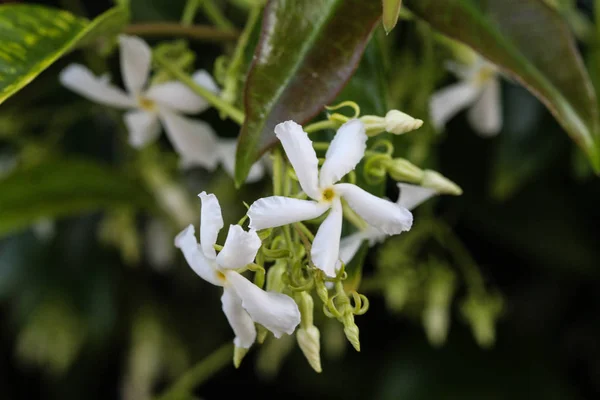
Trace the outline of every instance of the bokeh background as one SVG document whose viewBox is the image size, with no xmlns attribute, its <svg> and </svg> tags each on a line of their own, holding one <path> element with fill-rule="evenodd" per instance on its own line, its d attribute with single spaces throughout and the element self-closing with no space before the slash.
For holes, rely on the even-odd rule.
<svg viewBox="0 0 600 400">
<path fill-rule="evenodd" d="M 228 365 L 195 392 L 200 398 L 228 398 L 244 393 L 261 398 L 402 399 L 597 399 L 600 395 L 600 184 L 579 152 L 545 108 L 521 86 L 503 80 L 503 130 L 496 138 L 481 138 L 472 131 L 463 113 L 451 121 L 442 135 L 428 126 L 396 142 L 398 151 L 421 165 L 434 167 L 463 188 L 464 196 L 437 198 L 415 212 L 417 223 L 435 218 L 450 226 L 475 260 L 488 286 L 504 296 L 504 313 L 497 326 L 495 346 L 481 349 L 454 303 L 447 342 L 439 348 L 429 344 L 417 313 L 394 311 L 378 291 L 364 291 L 371 301 L 368 314 L 356 318 L 361 331 L 361 353 L 357 353 L 339 337 L 340 331 L 321 319 L 323 374 L 314 373 L 293 341 L 252 350 L 237 371 Z M 195 363 L 232 339 L 232 333 L 220 309 L 220 291 L 197 278 L 178 254 L 160 265 L 150 262 L 153 245 L 147 234 L 158 215 L 122 208 L 41 220 L 32 227 L 0 238 L 0 395 L 2 399 L 143 399 L 161 390 Z M 87 62 L 90 56 L 77 51 L 56 64 L 20 93 L 0 107 L 0 162 L 22 170 L 43 164 L 51 168 L 61 157 L 79 157 L 126 170 L 137 177 L 131 149 L 127 150 L 118 116 L 59 87 L 57 73 L 72 61 Z M 427 99 L 435 88 L 454 81 L 442 66 L 449 53 L 434 43 L 432 31 L 423 23 L 404 21 L 388 39 L 377 33 L 374 41 L 384 40 L 385 64 L 376 65 L 388 91 L 384 101 L 370 90 L 357 99 L 364 76 L 359 73 L 341 97 L 352 97 L 366 110 L 400 108 L 418 117 L 426 115 Z M 232 181 L 221 169 L 211 175 L 200 169 L 178 173 L 174 156 L 164 138 L 151 158 L 172 172 L 191 195 L 206 190 L 217 194 L 232 221 L 244 214 L 241 200 L 251 201 L 270 187 L 266 180 L 235 192 Z M 133 22 L 177 20 L 185 3 L 181 0 L 131 0 Z M 106 0 L 67 1 L 46 3 L 92 17 L 111 7 Z M 194 42 L 197 66 L 210 70 L 224 47 L 217 43 Z M 410 232 L 369 252 L 364 268 L 365 280 L 376 275 L 383 253 L 410 236 Z M 236 137 L 239 128 L 211 109 L 201 116 L 222 136 Z M 576 2 L 579 17 L 592 23 L 592 0 Z M 245 13 L 238 6 L 226 5 L 227 16 L 242 27 Z M 118 78 L 118 57 L 114 53 L 106 58 L 106 67 Z M 375 63 L 370 49 L 360 67 L 368 71 Z M 591 44 L 580 42 L 582 53 L 587 56 Z M 395 198 L 394 185 L 389 184 L 388 196 Z M 22 185 L 37 185 L 35 179 Z M 589 71 L 594 78 L 600 71 Z M 197 21 L 207 23 L 200 14 Z"/>
</svg>

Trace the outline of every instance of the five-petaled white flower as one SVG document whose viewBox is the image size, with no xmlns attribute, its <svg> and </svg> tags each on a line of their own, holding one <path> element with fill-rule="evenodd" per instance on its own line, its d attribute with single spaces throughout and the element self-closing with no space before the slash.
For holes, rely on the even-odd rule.
<svg viewBox="0 0 600 400">
<path fill-rule="evenodd" d="M 462 110 L 469 107 L 467 117 L 474 130 L 483 136 L 493 136 L 499 133 L 502 127 L 502 115 L 500 81 L 497 67 L 479 57 L 471 64 L 466 66 L 453 63 L 449 64 L 449 68 L 461 81 L 442 89 L 432 96 L 430 102 L 430 113 L 434 126 L 440 130 L 449 120 Z"/>
<path fill-rule="evenodd" d="M 212 284 L 223 287 L 222 308 L 236 336 L 234 342 L 237 347 L 249 348 L 257 338 L 254 322 L 261 324 L 279 338 L 283 333 L 292 334 L 300 321 L 300 313 L 297 305 L 292 298 L 284 294 L 264 291 L 236 271 L 244 268 L 253 261 L 261 245 L 261 241 L 255 231 L 246 232 L 238 225 L 231 225 L 223 249 L 217 254 L 214 247 L 219 232 L 224 225 L 219 202 L 215 195 L 202 192 L 199 196 L 202 203 L 201 212 L 200 243 L 197 242 L 193 225 L 186 228 L 175 238 L 175 246 L 181 249 L 190 267 L 202 278 Z"/>
<path fill-rule="evenodd" d="M 161 121 L 172 144 L 181 157 L 183 166 L 201 166 L 213 170 L 219 161 L 220 149 L 214 132 L 209 125 L 203 122 L 183 117 L 180 113 L 193 114 L 209 109 L 209 104 L 179 81 L 171 81 L 154 85 L 145 90 L 151 69 L 151 49 L 141 38 L 131 36 L 119 35 L 121 69 L 123 81 L 128 93 L 111 84 L 106 76 L 97 78 L 87 67 L 77 64 L 70 65 L 60 73 L 60 80 L 63 85 L 86 98 L 105 105 L 130 110 L 125 113 L 124 120 L 129 132 L 129 142 L 133 147 L 140 148 L 158 138 Z M 198 71 L 193 75 L 194 82 L 216 93 L 218 88 L 207 71 Z"/>
<path fill-rule="evenodd" d="M 354 233 L 343 238 L 340 245 L 340 260 L 345 264 L 349 263 L 354 257 L 362 245 L 363 241 L 369 241 L 369 247 L 381 242 L 386 238 L 386 234 L 373 227 L 368 227 L 367 229 Z M 438 193 L 433 189 L 405 183 L 398 183 L 398 187 L 400 191 L 398 199 L 395 203 L 409 210 L 412 210 Z"/>
<path fill-rule="evenodd" d="M 405 208 L 387 200 L 379 198 L 352 184 L 344 183 L 334 184 L 355 168 L 364 155 L 367 141 L 364 124 L 359 120 L 351 120 L 340 127 L 330 145 L 320 172 L 318 168 L 318 160 L 311 141 L 300 125 L 292 121 L 281 123 L 275 127 L 275 134 L 281 142 L 287 156 L 295 171 L 302 189 L 313 200 L 306 200 L 277 196 L 262 198 L 253 203 L 248 212 L 250 220 L 250 228 L 259 230 L 316 218 L 330 210 L 329 214 L 319 228 L 312 245 L 311 256 L 314 265 L 325 272 L 329 276 L 335 276 L 339 257 L 340 240 L 342 227 L 342 207 L 341 198 L 345 199 L 349 206 L 369 224 L 385 234 L 392 235 L 409 230 L 412 224 L 412 214 Z"/>
</svg>

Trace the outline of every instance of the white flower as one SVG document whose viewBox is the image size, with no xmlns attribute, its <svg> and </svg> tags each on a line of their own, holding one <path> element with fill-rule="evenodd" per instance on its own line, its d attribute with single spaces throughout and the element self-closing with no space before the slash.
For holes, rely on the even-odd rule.
<svg viewBox="0 0 600 400">
<path fill-rule="evenodd" d="M 86 98 L 105 105 L 130 110 L 125 113 L 124 120 L 129 132 L 129 142 L 133 147 L 140 148 L 155 140 L 159 134 L 161 121 L 174 148 L 180 155 L 184 166 L 198 165 L 210 169 L 215 168 L 218 161 L 217 139 L 215 134 L 208 124 L 184 117 L 180 113 L 191 114 L 198 113 L 209 108 L 209 104 L 179 81 L 171 81 L 145 88 L 151 71 L 151 48 L 141 39 L 133 36 L 119 35 L 121 70 L 127 93 L 110 83 L 107 77 L 97 77 L 87 68 L 78 64 L 71 65 L 61 72 L 60 80 L 63 85 Z M 192 78 L 200 85 L 214 92 L 219 90 L 207 71 L 197 71 Z"/>
<path fill-rule="evenodd" d="M 319 173 L 318 160 L 311 141 L 300 125 L 292 121 L 281 123 L 275 127 L 275 132 L 282 145 L 304 191 L 313 200 L 304 200 L 279 196 L 274 196 L 260 199 L 253 203 L 248 212 L 251 229 L 264 229 L 316 218 L 330 210 L 329 214 L 318 230 L 312 246 L 311 257 L 314 264 L 329 276 L 335 276 L 339 255 L 340 240 L 342 227 L 342 207 L 341 198 L 343 197 L 350 207 L 370 225 L 387 235 L 397 234 L 410 229 L 412 222 L 412 215 L 406 208 L 375 196 L 352 184 L 343 183 L 335 185 L 341 178 L 354 169 L 364 155 L 367 140 L 364 124 L 358 120 L 351 120 L 340 127 L 327 152 L 325 161 Z"/>
<path fill-rule="evenodd" d="M 354 257 L 365 240 L 369 242 L 369 246 L 373 246 L 378 243 L 380 243 L 386 238 L 386 234 L 373 227 L 368 227 L 367 229 L 347 236 L 341 240 L 340 249 L 340 260 L 345 264 L 349 263 Z M 402 183 L 398 183 L 400 193 L 396 203 L 401 206 L 409 210 L 412 210 L 438 193 L 434 189 L 426 188 L 420 186 Z"/>
<path fill-rule="evenodd" d="M 439 130 L 462 109 L 469 108 L 467 116 L 470 123 L 474 130 L 484 136 L 494 136 L 502 129 L 502 115 L 500 81 L 497 69 L 494 65 L 482 59 L 478 58 L 473 64 L 467 66 L 455 64 L 449 65 L 450 69 L 461 81 L 442 89 L 434 94 L 430 101 L 430 113 L 434 126 Z"/>
<path fill-rule="evenodd" d="M 224 170 L 229 176 L 234 177 L 235 171 L 235 158 L 237 147 L 237 140 L 233 139 L 220 139 L 217 148 L 218 156 Z M 257 161 L 251 168 L 247 178 L 246 179 L 246 183 L 251 183 L 259 181 L 264 176 L 265 170 L 264 165 L 261 161 Z"/>
<path fill-rule="evenodd" d="M 202 201 L 200 235 L 200 244 L 196 240 L 194 228 L 191 224 L 175 238 L 175 246 L 181 249 L 190 267 L 202 278 L 212 284 L 223 287 L 224 291 L 221 299 L 224 312 L 236 336 L 234 342 L 237 347 L 248 348 L 252 345 L 256 337 L 255 322 L 261 324 L 279 338 L 285 333 L 292 334 L 300 321 L 300 314 L 297 304 L 289 296 L 279 293 L 263 291 L 235 270 L 244 268 L 253 261 L 261 245 L 261 241 L 255 231 L 246 232 L 238 225 L 231 225 L 223 249 L 217 254 L 214 248 L 218 233 L 223 226 L 223 222 L 220 205 L 215 195 L 202 192 L 199 196 Z"/>
</svg>

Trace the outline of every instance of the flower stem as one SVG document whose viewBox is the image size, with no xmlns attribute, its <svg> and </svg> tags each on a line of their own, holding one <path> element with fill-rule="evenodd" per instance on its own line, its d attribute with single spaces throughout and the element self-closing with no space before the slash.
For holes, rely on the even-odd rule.
<svg viewBox="0 0 600 400">
<path fill-rule="evenodd" d="M 322 121 L 316 122 L 311 124 L 304 127 L 304 131 L 309 134 L 318 131 L 328 129 L 335 129 L 338 127 L 338 123 L 334 121 L 330 120 L 324 120 Z"/>
<path fill-rule="evenodd" d="M 204 12 L 214 25 L 222 29 L 229 30 L 233 30 L 234 26 L 224 15 L 221 11 L 212 0 L 203 0 L 202 5 Z"/>
<path fill-rule="evenodd" d="M 176 400 L 188 398 L 191 392 L 207 380 L 224 367 L 231 363 L 232 353 L 233 347 L 231 343 L 227 343 L 219 348 L 207 357 L 202 360 L 181 376 L 173 385 L 157 398 L 157 400 Z"/>
<path fill-rule="evenodd" d="M 192 25 L 193 21 L 202 0 L 187 0 L 182 16 L 181 20 L 181 24 L 185 26 Z"/>
<path fill-rule="evenodd" d="M 212 92 L 196 83 L 188 74 L 169 61 L 165 59 L 163 55 L 155 53 L 154 58 L 157 64 L 159 65 L 187 86 L 194 92 L 206 100 L 223 114 L 227 116 L 238 124 L 243 124 L 244 118 L 244 113 L 232 105 L 228 103 Z"/>
<path fill-rule="evenodd" d="M 236 30 L 223 30 L 204 25 L 190 25 L 188 26 L 177 23 L 170 23 L 160 22 L 158 23 L 145 23 L 133 24 L 126 27 L 124 31 L 125 33 L 133 35 L 150 37 L 155 36 L 181 36 L 193 39 L 211 41 L 223 41 L 236 40 L 239 34 Z"/>
</svg>

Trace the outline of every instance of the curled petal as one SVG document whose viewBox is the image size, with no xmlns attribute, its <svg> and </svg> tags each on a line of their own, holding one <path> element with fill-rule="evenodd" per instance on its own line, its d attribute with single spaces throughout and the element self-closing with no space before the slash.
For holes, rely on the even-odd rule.
<svg viewBox="0 0 600 400">
<path fill-rule="evenodd" d="M 398 187 L 400 191 L 398 199 L 396 203 L 397 204 L 409 210 L 411 210 L 415 208 L 432 197 L 438 193 L 434 189 L 422 187 L 421 186 L 403 183 L 398 183 Z"/>
<path fill-rule="evenodd" d="M 300 313 L 297 305 L 292 298 L 284 294 L 272 292 L 266 292 L 255 285 L 238 273 L 234 271 L 227 271 L 226 274 L 227 281 L 242 301 L 242 306 L 248 313 L 255 322 L 262 325 L 274 334 L 277 339 L 284 334 L 292 334 L 300 321 Z"/>
<path fill-rule="evenodd" d="M 130 94 L 135 95 L 139 95 L 144 87 L 149 76 L 150 72 L 152 55 L 151 50 L 147 43 L 138 37 L 125 35 L 119 35 L 120 54 L 120 58 L 122 77 L 125 85 Z"/>
<path fill-rule="evenodd" d="M 355 119 L 345 123 L 338 130 L 327 151 L 325 161 L 320 172 L 320 187 L 324 188 L 328 187 L 337 182 L 348 173 L 353 170 L 363 157 L 366 149 L 367 138 L 365 127 L 363 122 Z"/>
<path fill-rule="evenodd" d="M 485 85 L 480 96 L 469 110 L 467 114 L 468 119 L 471 125 L 476 132 L 483 136 L 490 137 L 497 135 L 500 131 L 502 127 L 502 112 L 501 97 L 500 82 L 498 78 L 494 77 Z"/>
<path fill-rule="evenodd" d="M 481 90 L 479 86 L 469 81 L 464 81 L 449 86 L 435 93 L 430 100 L 430 115 L 433 124 L 436 129 L 440 129 L 451 119 L 462 110 L 466 108 L 474 102 L 478 96 Z"/>
<path fill-rule="evenodd" d="M 312 245 L 311 254 L 312 260 L 316 267 L 324 271 L 327 276 L 331 277 L 335 277 L 336 273 L 336 265 L 340 257 L 340 244 L 343 216 L 341 203 L 339 199 L 334 199 L 330 213 L 321 225 L 318 230 Z"/>
<path fill-rule="evenodd" d="M 208 124 L 202 121 L 194 120 L 180 115 L 175 112 L 165 109 L 161 109 L 159 114 L 165 127 L 165 130 L 173 146 L 181 158 L 181 163 L 183 167 L 200 166 L 213 171 L 218 162 L 218 144 L 216 134 Z"/>
<path fill-rule="evenodd" d="M 329 207 L 328 204 L 307 200 L 303 200 L 279 196 L 270 196 L 272 197 L 262 198 L 254 202 L 249 209 L 248 214 L 250 221 L 250 228 L 257 230 L 281 226 L 292 223 L 316 218 L 323 214 Z"/>
<path fill-rule="evenodd" d="M 237 140 L 233 139 L 219 139 L 218 146 L 218 154 L 223 168 L 229 176 L 234 177 L 235 165 L 235 157 L 237 146 Z M 261 161 L 258 161 L 253 164 L 246 180 L 246 183 L 253 183 L 259 181 L 264 175 L 264 167 Z"/>
<path fill-rule="evenodd" d="M 208 194 L 203 191 L 198 195 L 201 200 L 200 240 L 203 253 L 208 259 L 216 259 L 216 250 L 213 248 L 216 243 L 219 231 L 224 227 L 220 204 L 217 198 L 214 194 Z"/>
<path fill-rule="evenodd" d="M 125 92 L 109 83 L 107 79 L 95 76 L 87 67 L 77 64 L 73 64 L 61 71 L 59 78 L 62 85 L 76 93 L 92 101 L 113 107 L 122 108 L 131 108 L 136 107 L 136 101 L 128 96 Z"/>
<path fill-rule="evenodd" d="M 253 262 L 262 243 L 255 231 L 245 232 L 241 226 L 237 225 L 230 225 L 227 238 L 223 248 L 219 253 L 217 257 L 217 263 L 221 268 L 230 269 L 240 269 Z"/>
<path fill-rule="evenodd" d="M 387 200 L 380 198 L 369 193 L 355 185 L 349 184 L 339 184 L 335 186 L 337 192 L 347 201 L 348 205 L 370 225 L 380 231 L 386 234 L 391 235 L 399 234 L 410 229 L 413 221 L 412 213 L 405 208 Z"/>
<path fill-rule="evenodd" d="M 124 116 L 124 121 L 128 130 L 129 136 L 128 140 L 130 145 L 135 148 L 141 148 L 154 141 L 157 139 L 160 133 L 160 125 L 157 116 L 153 113 L 141 110 L 132 111 L 126 112 Z"/>
<path fill-rule="evenodd" d="M 236 336 L 234 340 L 235 347 L 250 348 L 256 339 L 256 330 L 254 322 L 250 316 L 242 306 L 242 301 L 237 295 L 235 291 L 230 288 L 225 287 L 224 292 L 221 298 L 223 311 Z"/>
<path fill-rule="evenodd" d="M 210 260 L 206 259 L 200 250 L 199 246 L 195 237 L 195 231 L 193 225 L 190 225 L 177 235 L 174 242 L 176 247 L 181 249 L 188 264 L 200 277 L 208 282 L 218 286 L 223 286 L 222 282 L 217 275 L 216 270 Z"/>
<path fill-rule="evenodd" d="M 315 200 L 320 200 L 321 195 L 318 186 L 318 161 L 315 150 L 312 145 L 312 141 L 308 138 L 308 134 L 304 132 L 301 126 L 293 121 L 287 121 L 277 125 L 274 130 L 277 137 L 281 142 L 285 152 L 297 175 L 301 187 L 308 196 Z"/>
</svg>

